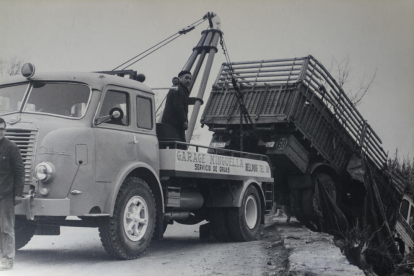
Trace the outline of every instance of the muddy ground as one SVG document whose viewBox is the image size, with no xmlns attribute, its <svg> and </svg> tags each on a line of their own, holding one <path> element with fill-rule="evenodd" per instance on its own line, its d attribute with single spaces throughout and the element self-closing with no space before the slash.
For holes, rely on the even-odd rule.
<svg viewBox="0 0 414 276">
<path fill-rule="evenodd" d="M 350 265 L 333 244 L 331 237 L 325 234 L 311 232 L 293 220 L 290 224 L 285 223 L 285 218 L 275 218 L 267 222 L 268 226 L 264 228 L 261 240 L 251 242 L 235 243 L 224 243 L 199 239 L 199 225 L 187 226 L 176 224 L 169 226 L 162 241 L 153 242 L 147 252 L 137 260 L 126 261 L 112 260 L 102 248 L 97 228 L 79 228 L 61 227 L 61 236 L 34 236 L 31 242 L 16 254 L 15 266 L 13 270 L 0 273 L 1 276 L 16 275 L 30 276 L 61 275 L 76 276 L 135 275 L 163 275 L 203 276 L 210 275 L 339 275 L 364 275 L 361 271 Z"/>
</svg>

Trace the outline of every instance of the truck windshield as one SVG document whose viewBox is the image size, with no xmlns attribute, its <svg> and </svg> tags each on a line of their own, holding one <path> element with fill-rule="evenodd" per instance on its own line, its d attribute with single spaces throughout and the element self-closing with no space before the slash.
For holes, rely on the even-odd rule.
<svg viewBox="0 0 414 276">
<path fill-rule="evenodd" d="M 27 112 L 31 112 L 51 114 L 75 118 L 84 117 L 91 92 L 89 87 L 81 84 L 67 83 L 55 83 L 35 82 L 31 91 L 24 109 Z"/>
<path fill-rule="evenodd" d="M 0 88 L 0 114 L 3 114 L 12 112 L 19 111 L 22 103 L 23 101 L 24 95 L 28 85 L 27 83 L 25 84 L 17 85 L 4 87 Z"/>
</svg>

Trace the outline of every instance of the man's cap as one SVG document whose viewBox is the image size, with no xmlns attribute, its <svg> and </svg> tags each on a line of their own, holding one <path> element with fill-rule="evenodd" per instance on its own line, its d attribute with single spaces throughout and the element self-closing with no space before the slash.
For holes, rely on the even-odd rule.
<svg viewBox="0 0 414 276">
<path fill-rule="evenodd" d="M 181 71 L 178 75 L 178 77 L 180 77 L 184 75 L 189 74 L 191 75 L 191 72 L 189 71 L 183 70 L 185 71 Z"/>
</svg>

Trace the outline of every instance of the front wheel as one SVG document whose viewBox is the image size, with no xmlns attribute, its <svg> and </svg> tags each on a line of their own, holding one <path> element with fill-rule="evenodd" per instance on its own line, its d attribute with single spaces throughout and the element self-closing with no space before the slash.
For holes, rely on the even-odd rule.
<svg viewBox="0 0 414 276">
<path fill-rule="evenodd" d="M 151 190 L 145 181 L 136 177 L 130 177 L 126 179 L 121 187 L 116 200 L 113 217 L 106 219 L 99 228 L 101 241 L 108 254 L 117 259 L 135 259 L 144 253 L 151 241 L 154 232 L 155 224 L 155 201 Z"/>
<path fill-rule="evenodd" d="M 241 207 L 233 208 L 229 208 L 227 213 L 228 223 L 230 233 L 232 240 L 237 241 L 250 241 L 259 239 L 261 231 L 261 224 L 262 210 L 261 199 L 258 191 L 255 187 L 251 185 L 246 190 L 244 194 Z"/>
<path fill-rule="evenodd" d="M 15 246 L 16 250 L 20 249 L 23 247 L 30 241 L 34 234 L 36 229 L 36 225 L 26 221 L 27 220 L 17 219 L 16 217 L 15 224 Z"/>
</svg>

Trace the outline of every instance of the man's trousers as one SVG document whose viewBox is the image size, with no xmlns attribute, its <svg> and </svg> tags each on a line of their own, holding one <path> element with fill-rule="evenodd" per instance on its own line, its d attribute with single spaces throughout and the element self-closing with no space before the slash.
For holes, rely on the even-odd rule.
<svg viewBox="0 0 414 276">
<path fill-rule="evenodd" d="M 15 236 L 14 227 L 15 223 L 14 200 L 13 196 L 8 198 L 0 199 L 0 251 L 1 249 L 0 256 L 1 258 L 5 258 L 14 259 L 15 255 Z"/>
</svg>

